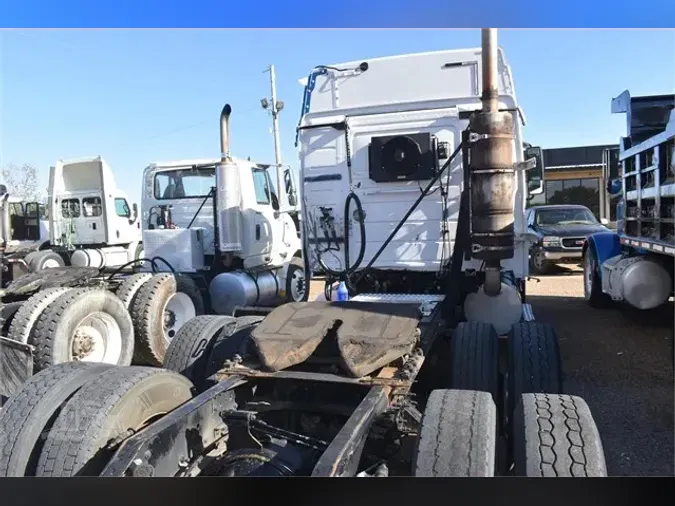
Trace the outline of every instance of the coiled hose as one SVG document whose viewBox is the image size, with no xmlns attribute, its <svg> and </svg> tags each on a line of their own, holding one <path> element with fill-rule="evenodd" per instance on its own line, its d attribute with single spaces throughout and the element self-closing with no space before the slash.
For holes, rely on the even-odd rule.
<svg viewBox="0 0 675 506">
<path fill-rule="evenodd" d="M 352 190 L 345 200 L 344 211 L 344 250 L 345 266 L 343 270 L 339 271 L 334 270 L 328 267 L 322 259 L 320 254 L 317 255 L 317 259 L 320 266 L 329 277 L 326 281 L 324 292 L 327 300 L 330 300 L 330 286 L 335 279 L 343 281 L 349 286 L 351 276 L 359 267 L 365 255 L 366 245 L 366 232 L 365 228 L 363 207 L 359 197 Z M 358 220 L 360 231 L 360 244 L 359 253 L 354 264 L 350 266 L 349 245 L 349 232 L 348 227 L 350 215 L 349 214 L 352 201 L 354 202 L 358 215 Z"/>
</svg>

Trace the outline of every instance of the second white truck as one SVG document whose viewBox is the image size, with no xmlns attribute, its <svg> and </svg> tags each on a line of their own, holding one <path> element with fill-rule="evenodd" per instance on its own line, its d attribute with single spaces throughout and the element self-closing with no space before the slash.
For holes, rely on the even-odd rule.
<svg viewBox="0 0 675 506">
<path fill-rule="evenodd" d="M 202 314 L 228 315 L 261 307 L 271 308 L 281 303 L 307 300 L 308 288 L 305 279 L 300 237 L 293 216 L 294 207 L 282 210 L 268 171 L 270 166 L 231 156 L 229 148 L 229 104 L 221 113 L 221 158 L 149 164 L 143 175 L 142 217 L 120 192 L 106 191 L 97 196 L 74 191 L 73 177 L 90 187 L 85 178 L 109 182 L 113 176 L 101 158 L 58 165 L 52 172 L 52 208 L 61 210 L 61 218 L 51 220 L 53 245 L 38 253 L 41 262 L 53 258 L 60 266 L 28 273 L 11 282 L 2 295 L 2 336 L 0 340 L 0 394 L 9 397 L 31 374 L 55 364 L 73 361 L 101 362 L 119 365 L 139 364 L 162 365 L 169 344 L 186 321 Z M 84 236 L 89 246 L 70 250 L 72 229 Z M 295 194 L 292 178 L 286 178 L 286 199 Z M 70 189 L 66 194 L 59 193 L 59 179 Z M 70 251 L 70 266 L 64 266 L 66 251 Z M 134 266 L 146 272 L 129 273 Z M 114 247 L 105 241 L 118 241 Z"/>
</svg>

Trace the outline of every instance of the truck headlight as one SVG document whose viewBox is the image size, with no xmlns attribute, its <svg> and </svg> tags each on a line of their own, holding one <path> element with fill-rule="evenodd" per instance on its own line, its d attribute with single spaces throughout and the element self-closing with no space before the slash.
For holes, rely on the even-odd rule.
<svg viewBox="0 0 675 506">
<path fill-rule="evenodd" d="M 542 238 L 542 243 L 544 247 L 560 247 L 561 243 L 560 237 L 552 236 L 547 236 Z"/>
</svg>

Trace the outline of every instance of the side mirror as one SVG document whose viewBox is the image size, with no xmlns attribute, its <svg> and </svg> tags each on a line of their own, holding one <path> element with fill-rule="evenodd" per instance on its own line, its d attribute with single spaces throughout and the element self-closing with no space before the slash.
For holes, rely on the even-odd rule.
<svg viewBox="0 0 675 506">
<path fill-rule="evenodd" d="M 533 147 L 531 146 L 524 149 L 524 156 L 525 160 L 534 159 L 535 161 L 535 166 L 526 172 L 526 177 L 528 189 L 528 194 L 531 196 L 543 193 L 544 189 L 544 168 L 542 151 L 540 147 Z"/>
<path fill-rule="evenodd" d="M 601 224 L 604 225 L 608 225 L 610 223 L 608 219 L 606 218 L 601 218 L 600 221 Z"/>
<path fill-rule="evenodd" d="M 130 219 L 130 223 L 132 224 L 137 221 L 138 215 L 138 206 L 136 203 L 132 203 L 132 215 Z"/>
<path fill-rule="evenodd" d="M 284 183 L 289 205 L 293 207 L 297 206 L 297 199 L 295 190 L 293 180 L 290 169 L 286 169 L 283 176 L 284 178 Z"/>
</svg>

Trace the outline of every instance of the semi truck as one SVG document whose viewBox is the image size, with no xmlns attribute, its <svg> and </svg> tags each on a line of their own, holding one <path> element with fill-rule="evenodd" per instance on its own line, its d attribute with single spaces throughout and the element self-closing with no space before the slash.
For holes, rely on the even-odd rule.
<svg viewBox="0 0 675 506">
<path fill-rule="evenodd" d="M 313 68 L 306 83 L 299 133 L 304 261 L 307 275 L 315 264 L 348 287 L 351 300 L 290 302 L 258 315 L 200 315 L 184 324 L 170 344 L 162 369 L 61 363 L 35 376 L 9 401 L 0 422 L 12 421 L 0 457 L 0 473 L 17 476 L 346 476 L 605 476 L 606 467 L 600 438 L 588 405 L 579 397 L 563 394 L 558 344 L 552 326 L 535 321 L 525 293 L 529 243 L 523 218 L 528 191 L 541 191 L 541 149 L 522 150 L 521 116 L 510 71 L 493 29 L 482 30 L 482 47 L 378 58 Z M 237 231 L 223 226 L 219 244 L 238 244 Z M 14 416 L 28 406 L 38 406 L 24 423 Z"/>
<path fill-rule="evenodd" d="M 651 310 L 668 303 L 673 294 L 675 241 L 675 95 L 631 96 L 627 90 L 611 101 L 611 112 L 627 114 L 627 135 L 621 138 L 617 163 L 608 165 L 606 184 L 607 193 L 616 201 L 616 231 L 590 235 L 584 246 L 584 296 L 592 307 L 606 307 L 616 304 L 625 304 L 641 310 Z"/>
<path fill-rule="evenodd" d="M 118 188 L 112 170 L 101 156 L 58 161 L 50 169 L 47 203 L 23 202 L 23 210 L 10 205 L 9 210 L 13 234 L 25 238 L 26 245 L 8 258 L 11 267 L 4 275 L 4 287 L 17 277 L 28 272 L 39 272 L 45 269 L 72 266 L 118 267 L 142 257 L 142 235 L 136 203 L 131 203 L 125 193 Z M 35 227 L 34 222 L 40 223 L 40 228 Z"/>
<path fill-rule="evenodd" d="M 55 191 L 51 196 L 53 209 L 63 209 L 69 218 L 82 219 L 76 225 L 92 235 L 87 244 L 96 245 L 111 237 L 127 245 L 76 248 L 70 255 L 70 265 L 31 271 L 10 282 L 2 294 L 2 331 L 0 339 L 0 394 L 7 399 L 34 373 L 60 363 L 78 361 L 126 365 L 133 363 L 161 367 L 170 343 L 185 322 L 204 313 L 228 315 L 246 311 L 248 306 L 272 307 L 286 301 L 306 301 L 307 289 L 304 273 L 300 238 L 293 218 L 294 206 L 282 211 L 268 171 L 269 165 L 233 157 L 229 148 L 229 122 L 231 107 L 228 103 L 220 114 L 222 158 L 151 163 L 143 172 L 142 216 L 118 193 L 87 197 L 71 191 L 64 196 Z M 58 164 L 52 175 L 64 179 L 102 176 L 110 182 L 112 174 L 100 158 L 83 162 Z M 69 225 L 52 217 L 52 237 L 63 237 Z M 64 258 L 66 248 L 40 251 Z M 102 201 L 115 212 L 94 211 Z M 137 242 L 130 239 L 139 225 L 142 235 Z M 291 195 L 296 193 L 291 179 L 284 187 Z M 95 216 L 86 213 L 88 202 L 95 206 L 89 209 Z M 67 235 L 59 245 L 68 244 Z"/>
<path fill-rule="evenodd" d="M 13 279 L 29 271 L 29 266 L 26 262 L 26 257 L 40 248 L 43 244 L 49 240 L 49 231 L 48 208 L 47 204 L 36 201 L 30 201 L 12 196 L 3 184 L 3 214 L 5 210 L 7 222 L 4 226 L 7 231 L 5 248 L 3 256 L 2 269 L 0 273 L 0 289 L 4 288 Z"/>
</svg>

